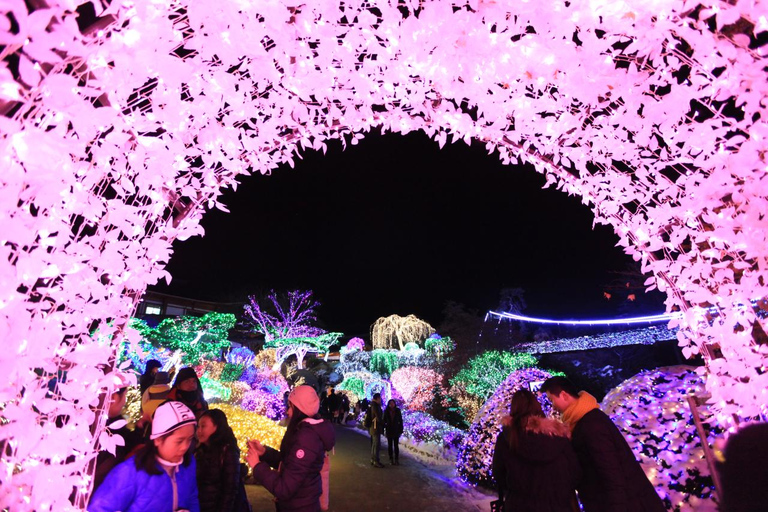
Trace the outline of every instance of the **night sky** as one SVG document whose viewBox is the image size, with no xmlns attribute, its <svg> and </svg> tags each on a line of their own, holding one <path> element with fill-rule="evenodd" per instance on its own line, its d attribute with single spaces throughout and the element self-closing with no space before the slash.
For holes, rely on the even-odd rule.
<svg viewBox="0 0 768 512">
<path fill-rule="evenodd" d="M 605 300 L 601 291 L 616 277 L 611 271 L 625 270 L 633 261 L 615 246 L 618 239 L 608 226 L 592 227 L 593 215 L 578 199 L 553 189 L 541 189 L 545 179 L 530 167 L 504 166 L 478 142 L 470 147 L 461 142 L 441 148 L 422 133 L 373 135 L 342 151 L 341 143 L 329 144 L 328 153 L 306 152 L 293 169 L 284 165 L 268 176 L 243 176 L 236 192 L 228 191 L 222 199 L 232 213 L 215 210 L 206 214 L 202 222 L 207 235 L 174 244 L 174 255 L 167 270 L 174 276 L 170 286 L 160 285 L 152 289 L 192 298 L 227 302 L 244 301 L 247 294 L 267 290 L 312 289 L 322 305 L 318 314 L 326 329 L 364 335 L 378 316 L 413 313 L 437 326 L 446 300 L 454 300 L 482 313 L 497 306 L 502 287 L 523 287 L 529 315 L 574 318 L 612 314 L 616 305 Z M 664 309 L 660 301 L 654 311 Z"/>
</svg>

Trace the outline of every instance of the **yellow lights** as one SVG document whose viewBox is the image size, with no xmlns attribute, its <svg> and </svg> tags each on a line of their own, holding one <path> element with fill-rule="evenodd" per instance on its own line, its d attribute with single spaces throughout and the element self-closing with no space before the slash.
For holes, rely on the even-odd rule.
<svg viewBox="0 0 768 512">
<path fill-rule="evenodd" d="M 276 422 L 256 413 L 244 410 L 238 407 L 227 404 L 212 404 L 210 408 L 222 410 L 226 414 L 228 421 L 237 439 L 241 454 L 241 460 L 245 462 L 245 456 L 247 452 L 247 441 L 250 439 L 258 439 L 263 444 L 278 449 L 285 432 L 285 427 L 281 426 Z"/>
</svg>

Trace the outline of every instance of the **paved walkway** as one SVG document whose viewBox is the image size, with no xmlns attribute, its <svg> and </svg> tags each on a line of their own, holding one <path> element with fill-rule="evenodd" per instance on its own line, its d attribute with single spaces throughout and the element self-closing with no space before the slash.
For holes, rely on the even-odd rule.
<svg viewBox="0 0 768 512">
<path fill-rule="evenodd" d="M 412 457 L 405 450 L 401 450 L 400 466 L 387 466 L 382 469 L 372 467 L 369 462 L 370 454 L 368 437 L 354 431 L 353 427 L 336 426 L 336 450 L 331 459 L 330 496 L 330 512 L 343 512 L 393 511 L 402 512 L 449 512 L 478 511 L 487 512 L 494 497 L 478 491 L 454 478 L 447 477 Z M 274 505 L 270 494 L 262 486 L 246 485 L 254 512 L 274 511 Z M 382 462 L 387 461 L 386 440 L 382 440 Z M 444 473 L 452 473 L 446 467 Z"/>
</svg>

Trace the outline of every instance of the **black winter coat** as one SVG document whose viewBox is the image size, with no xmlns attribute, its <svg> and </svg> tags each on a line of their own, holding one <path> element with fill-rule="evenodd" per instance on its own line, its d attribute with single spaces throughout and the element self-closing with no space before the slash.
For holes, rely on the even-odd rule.
<svg viewBox="0 0 768 512">
<path fill-rule="evenodd" d="M 201 512 L 233 512 L 237 511 L 240 483 L 240 451 L 236 445 L 210 446 L 206 444 L 200 444 L 195 451 L 198 494 Z"/>
<path fill-rule="evenodd" d="M 263 486 L 274 495 L 280 512 L 320 512 L 319 500 L 322 493 L 321 471 L 327 451 L 331 450 L 335 444 L 335 432 L 331 423 L 326 420 L 308 418 L 301 422 L 295 434 L 289 439 L 284 438 L 280 452 L 267 446 L 259 464 L 254 467 L 253 472 L 255 481 Z M 280 470 L 271 471 L 270 466 Z"/>
<path fill-rule="evenodd" d="M 383 410 L 383 426 L 385 435 L 389 439 L 399 438 L 402 435 L 404 428 L 401 410 L 396 407 L 393 411 L 388 407 Z"/>
<path fill-rule="evenodd" d="M 568 437 L 568 428 L 563 424 L 549 418 L 530 418 L 523 434 L 518 438 L 518 450 L 513 453 L 507 439 L 508 431 L 506 426 L 498 436 L 493 457 L 493 474 L 499 489 L 499 494 L 504 500 L 505 512 L 572 512 L 575 501 L 575 490 L 581 471 L 575 454 Z"/>
<path fill-rule="evenodd" d="M 368 431 L 370 436 L 381 435 L 383 432 L 383 414 L 381 406 L 378 402 L 371 401 L 365 417 L 365 424 L 368 425 Z"/>
<path fill-rule="evenodd" d="M 122 446 L 115 446 L 115 455 L 105 450 L 100 451 L 97 456 L 94 478 L 94 493 L 101 484 L 112 469 L 119 464 L 123 462 L 126 458 L 136 447 L 142 443 L 142 433 L 140 428 L 132 431 L 128 429 L 127 425 L 123 425 L 120 429 L 110 429 L 113 433 L 122 436 L 124 443 Z M 123 416 L 118 416 L 107 420 L 107 428 L 119 421 L 124 420 Z"/>
<path fill-rule="evenodd" d="M 607 415 L 598 409 L 594 409 L 583 416 L 576 424 L 572 432 L 572 443 L 583 471 L 583 476 L 578 488 L 579 496 L 585 512 L 665 512 L 666 508 L 648 479 L 622 434 Z"/>
</svg>

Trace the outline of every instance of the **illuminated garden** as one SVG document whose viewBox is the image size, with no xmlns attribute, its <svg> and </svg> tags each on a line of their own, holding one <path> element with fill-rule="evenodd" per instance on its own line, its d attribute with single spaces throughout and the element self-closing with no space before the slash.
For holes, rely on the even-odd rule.
<svg viewBox="0 0 768 512">
<path fill-rule="evenodd" d="M 668 510 L 717 510 L 718 489 L 707 458 L 711 444 L 768 415 L 768 341 L 765 333 L 768 289 L 768 74 L 765 60 L 768 8 L 763 0 L 490 1 L 486 0 L 238 0 L 214 2 L 80 1 L 0 2 L 0 113 L 0 324 L 2 383 L 0 387 L 0 510 L 49 511 L 84 510 L 92 491 L 95 454 L 116 442 L 106 427 L 107 404 L 117 370 L 140 376 L 148 359 L 157 359 L 168 373 L 193 367 L 211 406 L 226 411 L 242 448 L 256 434 L 275 447 L 284 433 L 285 392 L 298 383 L 335 385 L 354 406 L 378 393 L 403 407 L 405 450 L 428 463 L 454 465 L 457 478 L 469 485 L 489 486 L 492 446 L 514 391 L 535 388 L 550 376 L 594 372 L 603 409 L 620 428 Z M 374 130 L 403 134 L 422 132 L 439 144 L 479 142 L 504 165 L 530 164 L 554 189 L 579 198 L 598 223 L 612 227 L 618 246 L 640 266 L 645 288 L 666 294 L 664 313 L 585 334 L 577 331 L 488 349 L 481 338 L 469 348 L 414 315 L 371 318 L 368 338 L 350 336 L 318 322 L 314 295 L 305 289 L 273 293 L 243 303 L 241 315 L 174 316 L 155 322 L 135 315 L 147 287 L 172 277 L 166 270 L 177 242 L 205 234 L 200 221 L 210 209 L 228 210 L 220 196 L 246 174 L 267 174 L 331 143 L 355 145 Z M 663 344 L 681 357 L 646 366 L 596 365 L 604 353 L 654 350 Z M 485 324 L 560 322 L 491 310 Z M 228 335 L 237 324 L 260 337 L 260 344 L 234 346 Z M 131 390 L 127 413 L 138 420 L 138 391 Z M 78 13 L 88 3 L 95 13 L 86 21 Z M 539 394 L 545 412 L 553 406 Z"/>
</svg>

